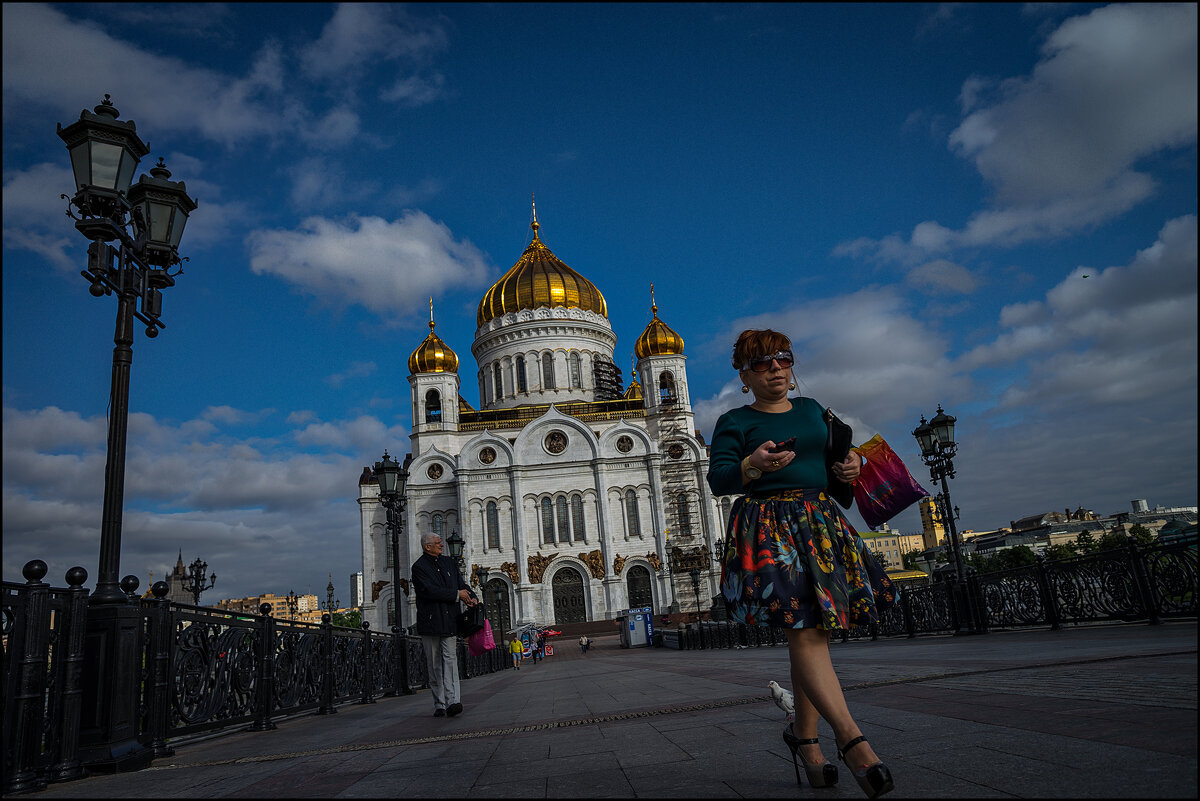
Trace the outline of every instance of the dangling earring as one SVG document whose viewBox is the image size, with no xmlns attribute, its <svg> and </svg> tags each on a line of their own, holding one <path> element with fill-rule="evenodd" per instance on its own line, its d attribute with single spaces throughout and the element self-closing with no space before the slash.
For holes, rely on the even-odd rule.
<svg viewBox="0 0 1200 801">
<path fill-rule="evenodd" d="M 747 386 L 743 385 L 741 388 L 742 393 L 749 393 L 749 389 Z"/>
<path fill-rule="evenodd" d="M 789 391 L 794 390 L 796 389 L 796 385 L 794 382 L 790 382 L 788 386 Z"/>
</svg>

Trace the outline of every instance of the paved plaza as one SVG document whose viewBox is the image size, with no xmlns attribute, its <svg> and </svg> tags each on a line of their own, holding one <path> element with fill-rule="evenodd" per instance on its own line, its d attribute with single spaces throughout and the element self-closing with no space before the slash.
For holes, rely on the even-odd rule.
<svg viewBox="0 0 1200 801">
<path fill-rule="evenodd" d="M 540 663 L 462 682 L 465 712 L 456 718 L 433 718 L 429 692 L 344 706 L 333 716 L 306 715 L 279 721 L 276 731 L 231 733 L 176 745 L 176 754 L 136 773 L 95 776 L 49 787 L 34 798 L 617 797 L 863 799 L 845 768 L 836 789 L 798 787 L 782 736 L 783 714 L 766 697 L 768 680 L 789 686 L 786 651 L 783 647 L 694 652 L 657 648 L 621 649 L 615 636 L 599 638 L 585 657 L 574 644 L 562 643 L 557 655 Z M 897 786 L 889 798 L 1195 798 L 1197 793 L 1197 628 L 1194 620 L 1151 626 L 1144 623 L 833 644 L 834 658 L 852 713 L 892 772 Z M 822 722 L 821 737 L 828 757 L 834 757 L 832 734 Z"/>
</svg>

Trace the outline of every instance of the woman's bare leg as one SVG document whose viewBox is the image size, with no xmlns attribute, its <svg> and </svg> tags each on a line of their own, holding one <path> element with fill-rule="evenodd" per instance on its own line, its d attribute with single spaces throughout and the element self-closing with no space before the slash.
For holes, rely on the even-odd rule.
<svg viewBox="0 0 1200 801">
<path fill-rule="evenodd" d="M 786 629 L 789 647 L 789 657 L 797 717 L 794 730 L 798 736 L 808 737 L 815 736 L 815 720 L 809 728 L 800 729 L 800 725 L 809 726 L 807 720 L 801 725 L 801 691 L 805 699 L 803 707 L 811 707 L 831 725 L 838 745 L 861 735 L 861 731 L 851 716 L 830 658 L 828 632 L 822 628 Z M 880 761 L 868 742 L 853 748 L 850 755 L 852 767 L 860 768 L 872 765 Z M 820 759 L 809 759 L 806 751 L 806 760 L 813 762 Z"/>
</svg>

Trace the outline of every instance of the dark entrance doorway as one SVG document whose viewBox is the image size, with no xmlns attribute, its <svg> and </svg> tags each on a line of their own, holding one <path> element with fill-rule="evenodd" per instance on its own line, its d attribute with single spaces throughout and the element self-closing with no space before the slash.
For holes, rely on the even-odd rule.
<svg viewBox="0 0 1200 801">
<path fill-rule="evenodd" d="M 651 576 L 645 567 L 639 565 L 630 568 L 627 574 L 627 585 L 629 608 L 653 607 L 651 584 Z"/>
<path fill-rule="evenodd" d="M 511 627 L 511 610 L 508 586 L 502 580 L 494 579 L 486 583 L 484 594 L 484 600 L 486 613 L 492 628 L 494 637 L 499 641 Z"/>
<path fill-rule="evenodd" d="M 577 570 L 571 567 L 564 567 L 555 574 L 552 583 L 553 600 L 555 616 L 555 623 L 559 625 L 586 621 L 586 609 L 584 597 L 583 577 Z"/>
</svg>

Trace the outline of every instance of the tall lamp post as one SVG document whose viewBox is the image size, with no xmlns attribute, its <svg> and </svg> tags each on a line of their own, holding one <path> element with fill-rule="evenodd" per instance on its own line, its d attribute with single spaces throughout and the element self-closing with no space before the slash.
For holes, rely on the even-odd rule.
<svg viewBox="0 0 1200 801">
<path fill-rule="evenodd" d="M 380 487 L 380 502 L 386 511 L 385 524 L 390 538 L 392 550 L 392 576 L 395 629 L 399 632 L 393 643 L 392 660 L 394 683 L 393 695 L 413 693 L 408 683 L 408 658 L 407 637 L 404 629 L 402 611 L 404 603 L 402 595 L 400 568 L 399 530 L 406 503 L 405 487 L 410 474 L 390 457 L 386 449 L 382 459 L 374 464 L 374 471 Z"/>
<path fill-rule="evenodd" d="M 332 615 L 340 606 L 340 599 L 334 599 L 335 589 L 332 580 L 332 576 L 330 571 L 329 576 L 329 582 L 326 588 L 327 593 L 326 600 L 323 605 L 326 612 Z"/>
<path fill-rule="evenodd" d="M 290 620 L 294 621 L 296 617 L 298 604 L 298 597 L 292 589 L 285 598 Z"/>
<path fill-rule="evenodd" d="M 699 568 L 693 567 L 689 572 L 693 587 L 696 599 L 697 611 L 697 630 L 699 634 L 700 642 L 700 647 L 704 648 L 704 639 L 703 635 L 701 598 L 699 593 L 700 589 L 700 580 L 701 572 Z"/>
<path fill-rule="evenodd" d="M 162 290 L 174 285 L 181 261 L 178 248 L 189 213 L 197 207 L 182 182 L 173 182 L 162 160 L 135 184 L 131 181 L 140 160 L 150 149 L 137 134 L 134 122 L 118 120 L 119 114 L 107 94 L 102 102 L 65 128 L 59 123 L 57 133 L 69 151 L 76 189 L 66 209 L 77 230 L 89 241 L 87 267 L 82 272 L 94 297 L 116 294 L 118 300 L 112 362 L 103 507 L 96 586 L 89 599 L 85 698 L 96 697 L 81 721 L 80 758 L 85 765 L 131 770 L 147 766 L 154 752 L 138 742 L 138 702 L 140 612 L 121 589 L 118 577 L 120 556 L 129 396 L 134 318 L 145 324 L 147 337 L 154 338 L 161 327 Z"/>
<path fill-rule="evenodd" d="M 953 458 L 956 454 L 957 446 L 954 438 L 956 417 L 946 414 L 939 403 L 936 414 L 927 422 L 923 415 L 918 427 L 912 432 L 920 447 L 923 461 L 930 469 L 931 480 L 936 484 L 940 482 L 942 490 L 934 499 L 939 515 L 945 521 L 949 531 L 954 573 L 953 589 L 957 619 L 956 634 L 979 633 L 967 584 L 966 571 L 962 557 L 959 537 L 955 523 L 958 511 L 951 503 L 947 479 L 955 477 Z"/>
<path fill-rule="evenodd" d="M 192 594 L 194 599 L 194 605 L 199 606 L 201 593 L 212 588 L 215 584 L 216 577 L 215 573 L 206 579 L 205 574 L 208 568 L 207 563 L 198 558 L 188 567 L 185 580 L 182 585 L 183 590 Z"/>
</svg>

